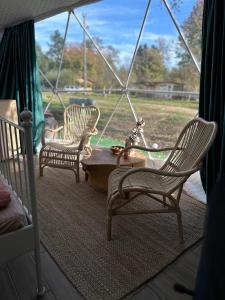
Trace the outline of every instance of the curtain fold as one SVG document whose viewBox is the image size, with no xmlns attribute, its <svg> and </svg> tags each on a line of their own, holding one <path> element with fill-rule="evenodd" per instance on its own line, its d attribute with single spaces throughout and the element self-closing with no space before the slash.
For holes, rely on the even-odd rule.
<svg viewBox="0 0 225 300">
<path fill-rule="evenodd" d="M 205 0 L 204 3 L 202 42 L 202 59 L 201 70 L 200 91 L 199 116 L 209 121 L 216 121 L 218 125 L 218 132 L 215 142 L 205 160 L 203 166 L 201 173 L 202 183 L 207 195 L 218 179 L 220 179 L 225 170 L 225 1 L 211 0 Z"/>
<path fill-rule="evenodd" d="M 35 44 L 34 23 L 33 21 L 29 21 L 22 24 L 6 29 L 2 38 L 0 45 L 0 99 L 16 99 L 17 103 L 18 115 L 26 107 L 33 112 L 33 136 L 34 150 L 40 141 L 41 134 L 44 123 L 43 107 L 38 69 L 36 58 Z"/>
</svg>

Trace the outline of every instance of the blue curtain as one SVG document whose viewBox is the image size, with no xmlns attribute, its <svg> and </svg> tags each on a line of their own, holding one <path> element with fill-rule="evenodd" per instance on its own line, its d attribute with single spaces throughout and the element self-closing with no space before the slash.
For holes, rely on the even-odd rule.
<svg viewBox="0 0 225 300">
<path fill-rule="evenodd" d="M 202 47 L 202 58 L 201 73 L 200 92 L 199 115 L 205 119 L 211 121 L 216 121 L 218 125 L 218 131 L 216 140 L 205 160 L 201 173 L 202 182 L 208 197 L 208 195 L 211 189 L 222 176 L 225 171 L 225 0 L 205 0 L 204 5 L 203 24 Z"/>
<path fill-rule="evenodd" d="M 26 107 L 33 112 L 33 145 L 35 149 L 39 142 L 44 123 L 43 109 L 38 68 L 36 58 L 35 46 L 34 23 L 33 21 L 29 21 L 22 24 L 6 29 L 0 44 L 0 99 L 16 99 L 18 112 L 19 114 Z"/>
</svg>

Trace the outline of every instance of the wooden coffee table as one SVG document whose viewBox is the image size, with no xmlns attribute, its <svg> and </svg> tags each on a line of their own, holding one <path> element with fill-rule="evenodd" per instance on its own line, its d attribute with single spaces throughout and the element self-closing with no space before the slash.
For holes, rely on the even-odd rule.
<svg viewBox="0 0 225 300">
<path fill-rule="evenodd" d="M 108 186 L 108 178 L 110 173 L 116 168 L 117 162 L 117 155 L 113 155 L 110 149 L 106 148 L 94 148 L 90 157 L 81 161 L 82 166 L 85 173 L 85 178 L 89 185 L 96 189 L 100 191 L 107 192 Z M 128 158 L 130 159 L 126 159 L 120 158 L 120 166 L 141 167 L 145 167 L 146 161 L 146 157 L 138 153 L 135 153 Z"/>
</svg>

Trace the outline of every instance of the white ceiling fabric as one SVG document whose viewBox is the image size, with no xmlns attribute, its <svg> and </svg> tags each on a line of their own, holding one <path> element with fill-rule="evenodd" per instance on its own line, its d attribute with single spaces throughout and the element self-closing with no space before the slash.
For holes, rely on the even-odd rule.
<svg viewBox="0 0 225 300">
<path fill-rule="evenodd" d="M 36 21 L 44 19 L 70 9 L 76 8 L 76 7 L 95 2 L 100 0 L 40 0 L 0 0 L 0 29 L 1 31 L 7 28 L 32 19 Z"/>
</svg>

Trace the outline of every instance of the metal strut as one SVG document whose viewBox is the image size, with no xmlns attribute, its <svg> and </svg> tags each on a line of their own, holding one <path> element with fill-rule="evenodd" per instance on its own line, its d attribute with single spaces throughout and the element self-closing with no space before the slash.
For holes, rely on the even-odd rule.
<svg viewBox="0 0 225 300">
<path fill-rule="evenodd" d="M 137 115 L 129 95 L 129 91 L 133 89 L 129 89 L 129 84 L 138 49 L 143 32 L 146 22 L 148 14 L 150 8 L 151 0 L 148 0 L 148 3 L 146 7 L 145 12 L 142 23 L 137 40 L 131 63 L 129 69 L 126 81 L 124 82 L 122 81 L 116 71 L 111 65 L 87 29 L 83 24 L 78 16 L 74 10 L 69 11 L 66 26 L 63 43 L 63 45 L 56 83 L 55 88 L 43 73 L 40 69 L 40 73 L 44 78 L 50 86 L 52 91 L 52 95 L 48 104 L 45 110 L 46 111 L 49 107 L 52 102 L 55 95 L 65 109 L 65 106 L 63 100 L 58 92 L 58 84 L 61 73 L 65 45 L 71 13 L 72 13 L 85 34 L 86 34 L 91 41 L 111 72 L 121 86 L 121 95 L 116 104 L 102 132 L 97 142 L 98 145 L 114 115 L 119 105 L 123 100 L 125 94 L 127 99 L 135 121 L 137 121 Z M 187 42 L 184 36 L 168 3 L 167 0 L 162 0 L 180 36 L 198 71 L 200 74 L 200 67 Z M 147 143 L 145 139 L 144 134 L 141 134 L 144 144 L 147 148 Z"/>
</svg>

